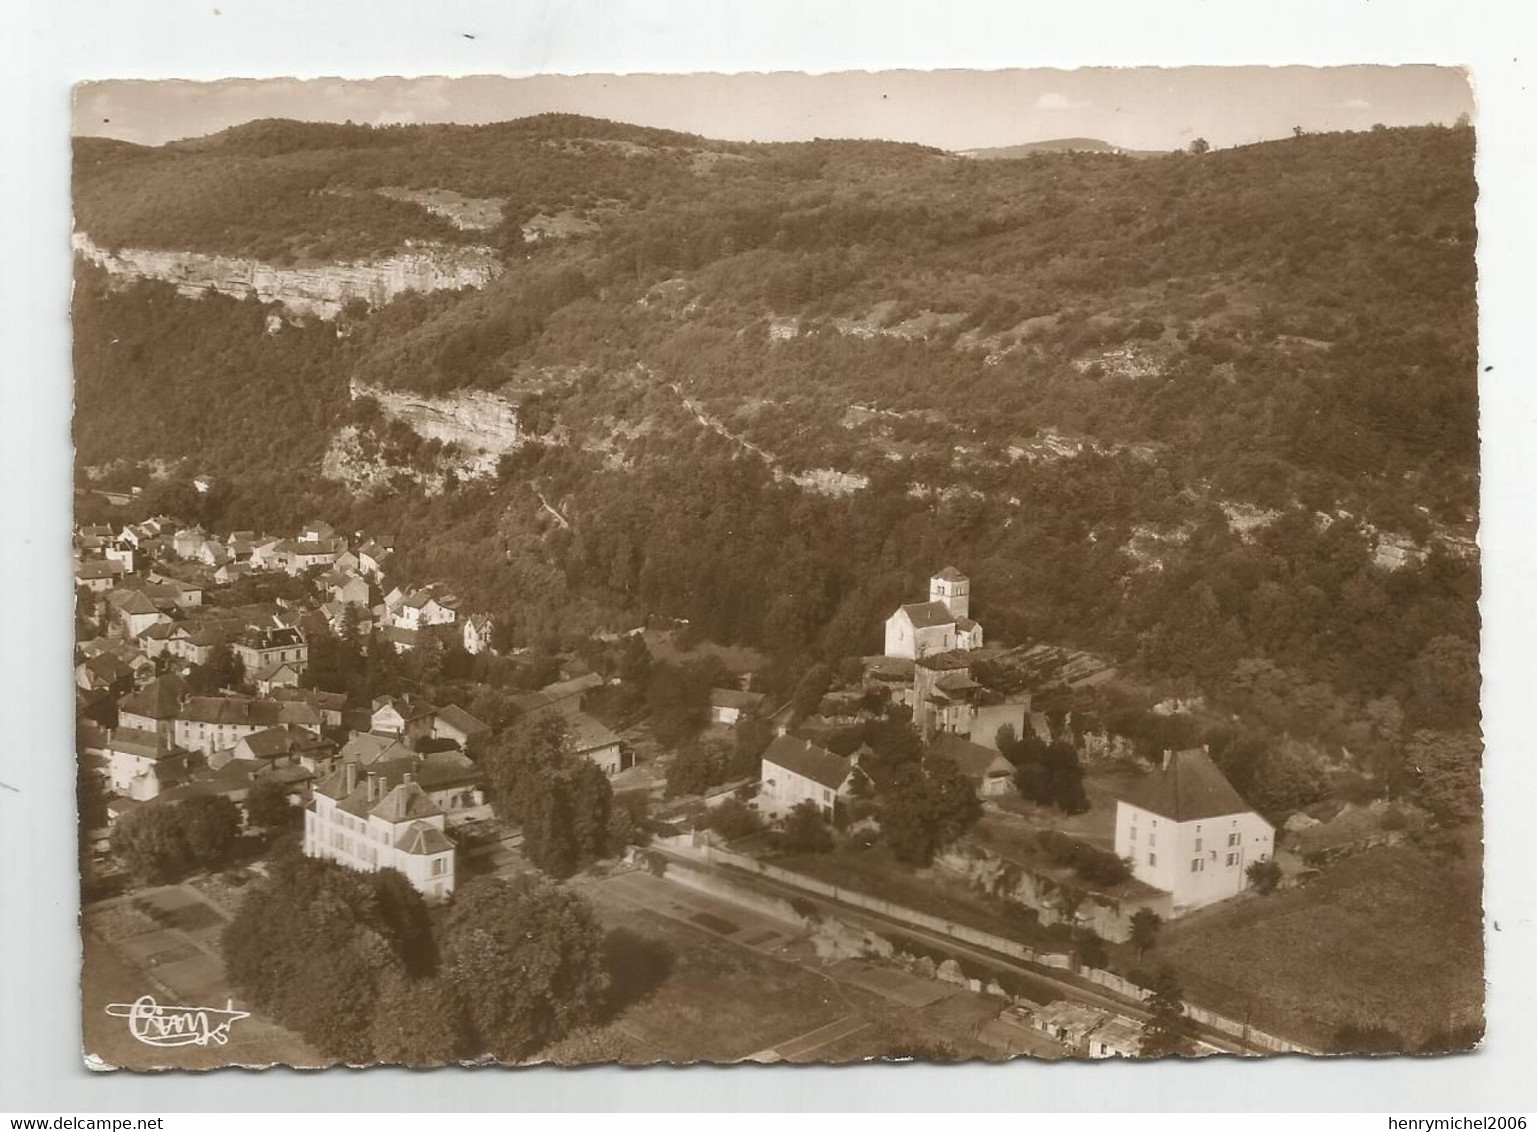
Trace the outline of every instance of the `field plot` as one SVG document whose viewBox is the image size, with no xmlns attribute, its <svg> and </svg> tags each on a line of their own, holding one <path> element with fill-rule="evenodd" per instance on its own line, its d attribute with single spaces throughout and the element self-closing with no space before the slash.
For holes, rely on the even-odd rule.
<svg viewBox="0 0 1537 1132">
<path fill-rule="evenodd" d="M 265 1067 L 275 1063 L 314 1067 L 326 1063 L 297 1036 L 255 1015 L 234 1022 L 227 1045 L 156 1047 L 144 1044 L 131 1036 L 125 1019 L 105 1014 L 108 1004 L 131 1002 L 151 994 L 159 1004 L 223 1008 L 231 1000 L 237 1009 L 249 1009 L 228 985 L 218 946 L 227 915 L 187 884 L 150 889 L 85 909 L 82 997 L 84 1048 L 110 1066 L 131 1069 L 168 1068 L 204 1069 L 233 1064 Z"/>
<path fill-rule="evenodd" d="M 1249 1012 L 1253 1024 L 1326 1048 L 1335 1030 L 1343 1024 L 1387 1026 L 1415 1043 L 1437 1029 L 1478 1023 L 1477 1004 L 1482 1001 L 1482 918 L 1476 842 L 1468 857 L 1443 864 L 1412 847 L 1378 848 L 1341 861 L 1305 888 L 1237 901 L 1165 926 L 1155 957 L 1172 962 L 1190 999 L 1238 1019 Z"/>
</svg>

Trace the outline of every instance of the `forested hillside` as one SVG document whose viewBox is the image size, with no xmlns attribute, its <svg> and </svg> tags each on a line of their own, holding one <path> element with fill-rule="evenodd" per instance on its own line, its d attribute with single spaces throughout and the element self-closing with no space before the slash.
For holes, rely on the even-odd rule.
<svg viewBox="0 0 1537 1132">
<path fill-rule="evenodd" d="M 1302 731 L 1323 729 L 1389 696 L 1424 725 L 1455 730 L 1476 720 L 1478 563 L 1467 554 L 1478 504 L 1472 130 L 1429 127 L 1301 137 L 1194 157 L 1064 153 L 979 162 L 919 147 L 869 142 L 733 144 L 561 115 L 482 127 L 362 127 L 263 122 L 155 150 L 83 138 L 76 149 L 77 223 L 102 246 L 179 249 L 302 264 L 381 254 L 411 241 L 491 244 L 507 267 L 485 290 L 410 296 L 324 324 L 270 321 L 254 301 L 180 298 L 165 284 L 122 285 L 82 266 L 75 304 L 80 463 L 168 460 L 222 479 L 204 518 L 227 526 L 284 528 L 310 516 L 395 532 L 414 578 L 448 577 L 475 606 L 497 610 L 526 642 L 630 624 L 649 614 L 688 618 L 715 639 L 757 644 L 798 662 L 877 651 L 879 621 L 937 565 L 952 561 L 972 576 L 976 610 L 998 640 L 1048 639 L 1107 650 L 1138 676 L 1253 698 L 1258 670 Z M 361 495 L 320 477 L 320 460 L 338 426 L 376 421 L 369 403 L 347 401 L 348 380 L 442 395 L 469 386 L 520 399 L 526 443 L 492 481 L 454 482 L 431 498 L 412 485 Z M 386 189 L 441 190 L 502 208 L 499 227 L 468 227 Z M 1377 552 L 1386 534 L 1423 550 L 1392 570 Z M 403 465 L 433 457 L 396 426 L 392 452 Z M 819 471 L 849 476 L 833 495 L 785 478 Z"/>
</svg>

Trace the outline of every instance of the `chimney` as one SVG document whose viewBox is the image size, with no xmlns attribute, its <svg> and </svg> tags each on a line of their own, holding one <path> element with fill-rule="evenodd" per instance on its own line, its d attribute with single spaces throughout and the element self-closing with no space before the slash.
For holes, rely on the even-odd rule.
<svg viewBox="0 0 1537 1132">
<path fill-rule="evenodd" d="M 371 770 L 367 773 L 366 788 L 366 799 L 371 803 L 375 800 L 376 784 L 376 774 Z"/>
<path fill-rule="evenodd" d="M 357 785 L 357 763 L 350 761 L 344 764 L 344 770 L 345 790 L 346 794 L 350 796 L 356 789 Z"/>
<path fill-rule="evenodd" d="M 1162 769 L 1167 770 L 1169 767 L 1174 753 L 1171 748 L 1163 750 Z"/>
<path fill-rule="evenodd" d="M 406 771 L 403 775 L 403 784 L 411 784 L 414 780 L 414 772 Z"/>
</svg>

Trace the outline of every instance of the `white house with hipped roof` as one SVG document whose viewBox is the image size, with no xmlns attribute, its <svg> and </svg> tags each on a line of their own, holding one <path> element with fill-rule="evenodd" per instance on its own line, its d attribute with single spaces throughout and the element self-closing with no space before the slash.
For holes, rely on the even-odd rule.
<svg viewBox="0 0 1537 1132">
<path fill-rule="evenodd" d="M 1235 896 L 1249 886 L 1248 866 L 1271 859 L 1275 851 L 1274 828 L 1244 801 L 1203 748 L 1165 752 L 1161 766 L 1146 776 L 1117 804 L 1115 853 L 1131 860 L 1135 879 L 1172 894 L 1175 916 Z"/>
</svg>

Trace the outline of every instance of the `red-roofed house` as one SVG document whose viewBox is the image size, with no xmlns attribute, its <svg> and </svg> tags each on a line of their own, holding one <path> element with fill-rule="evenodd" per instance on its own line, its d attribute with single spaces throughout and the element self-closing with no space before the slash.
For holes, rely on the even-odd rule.
<svg viewBox="0 0 1537 1132">
<path fill-rule="evenodd" d="M 1135 879 L 1172 894 L 1176 915 L 1234 896 L 1248 887 L 1247 866 L 1270 859 L 1274 852 L 1274 828 L 1248 806 L 1202 747 L 1165 753 L 1162 766 L 1145 777 L 1117 805 L 1115 852 L 1132 860 Z"/>
</svg>

